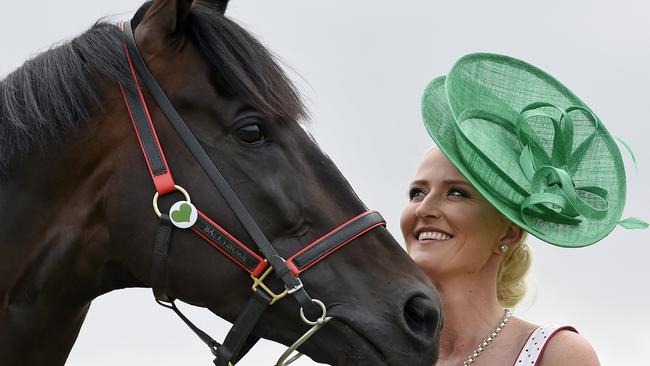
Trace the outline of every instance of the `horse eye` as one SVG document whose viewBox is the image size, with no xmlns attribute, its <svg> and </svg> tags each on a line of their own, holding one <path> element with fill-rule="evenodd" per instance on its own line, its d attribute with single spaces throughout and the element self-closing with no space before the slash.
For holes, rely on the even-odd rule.
<svg viewBox="0 0 650 366">
<path fill-rule="evenodd" d="M 243 142 L 250 145 L 255 145 L 263 143 L 266 139 L 264 131 L 261 125 L 257 123 L 249 123 L 237 129 L 237 137 Z"/>
</svg>

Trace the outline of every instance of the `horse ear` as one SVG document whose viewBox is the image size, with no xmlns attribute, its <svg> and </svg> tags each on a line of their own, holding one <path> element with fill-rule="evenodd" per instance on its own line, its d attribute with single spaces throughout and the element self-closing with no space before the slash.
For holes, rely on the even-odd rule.
<svg viewBox="0 0 650 366">
<path fill-rule="evenodd" d="M 228 5 L 229 0 L 197 0 L 196 2 L 200 3 L 202 5 L 213 9 L 221 13 L 222 14 L 224 14 Z"/>
<path fill-rule="evenodd" d="M 192 4 L 192 0 L 152 0 L 142 19 L 141 24 L 148 29 L 156 31 L 155 33 L 166 35 L 173 35 L 182 34 Z"/>
</svg>

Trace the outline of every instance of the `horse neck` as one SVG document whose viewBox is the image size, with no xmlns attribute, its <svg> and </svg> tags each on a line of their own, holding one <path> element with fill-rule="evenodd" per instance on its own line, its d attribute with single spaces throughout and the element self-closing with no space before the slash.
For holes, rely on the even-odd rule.
<svg viewBox="0 0 650 366">
<path fill-rule="evenodd" d="M 111 187 L 111 177 L 115 167 L 115 157 L 128 130 L 116 123 L 118 115 L 96 116 L 72 136 L 59 143 L 52 143 L 42 152 L 33 152 L 13 168 L 0 186 L 0 248 L 2 252 L 0 256 L 0 359 L 9 364 L 63 364 L 76 338 L 90 303 L 98 295 L 126 284 L 105 282 L 107 272 L 116 270 L 109 251 L 110 237 L 105 218 L 104 201 Z M 116 94 L 115 103 L 103 106 L 105 111 L 123 111 L 117 105 L 118 98 Z"/>
</svg>

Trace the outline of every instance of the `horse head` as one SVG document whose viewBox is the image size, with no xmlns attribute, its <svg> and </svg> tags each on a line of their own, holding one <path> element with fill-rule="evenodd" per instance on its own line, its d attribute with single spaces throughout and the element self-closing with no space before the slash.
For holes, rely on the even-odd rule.
<svg viewBox="0 0 650 366">
<path fill-rule="evenodd" d="M 165 297 L 204 307 L 234 323 L 252 295 L 251 282 L 273 265 L 274 273 L 264 280 L 271 292 L 304 291 L 324 304 L 329 321 L 299 348 L 318 362 L 345 365 L 431 365 L 436 359 L 441 316 L 439 300 L 430 284 L 384 227 L 376 225 L 340 241 L 301 264 L 292 259 L 309 245 L 323 244 L 329 232 L 345 238 L 343 223 L 368 211 L 330 159 L 321 151 L 301 122 L 306 116 L 300 97 L 271 54 L 249 34 L 224 15 L 228 1 L 155 0 L 142 6 L 133 19 L 134 39 L 143 60 L 207 158 L 221 173 L 277 257 L 270 258 L 253 244 L 258 241 L 220 189 L 172 124 L 150 89 L 141 86 L 129 92 L 145 101 L 141 112 L 156 128 L 149 138 L 161 148 L 164 164 L 174 175 L 162 192 L 157 182 L 152 186 L 153 163 L 146 159 L 148 142 L 134 133 L 135 111 L 128 103 L 128 82 L 135 72 L 134 62 L 125 56 L 128 47 L 119 27 L 101 22 L 70 43 L 39 56 L 8 77 L 4 85 L 3 124 L 13 124 L 15 131 L 3 126 L 1 141 L 29 146 L 12 155 L 0 149 L 4 172 L 0 204 L 15 208 L 3 214 L 0 242 L 7 255 L 0 259 L 3 269 L 0 285 L 3 310 L 0 323 L 0 358 L 25 364 L 63 363 L 93 298 L 113 290 L 128 287 L 156 287 L 156 254 L 151 245 L 161 234 L 159 217 L 152 211 L 152 196 L 158 191 L 155 207 L 164 213 L 176 201 L 191 200 L 206 231 L 174 229 L 167 241 L 162 284 Z M 308 329 L 299 314 L 302 304 L 288 297 L 266 307 L 249 338 L 262 337 L 290 345 Z M 63 331 L 51 345 L 44 346 L 34 339 L 51 333 L 55 327 Z M 40 71 L 47 85 L 42 86 L 29 77 Z M 320 316 L 316 306 L 306 318 Z M 286 287 L 299 277 L 301 286 Z M 23 356 L 38 347 L 38 356 Z M 7 90 L 22 87 L 18 96 Z M 277 271 L 283 263 L 288 263 L 285 272 Z M 40 121 L 24 122 L 40 114 Z"/>
</svg>

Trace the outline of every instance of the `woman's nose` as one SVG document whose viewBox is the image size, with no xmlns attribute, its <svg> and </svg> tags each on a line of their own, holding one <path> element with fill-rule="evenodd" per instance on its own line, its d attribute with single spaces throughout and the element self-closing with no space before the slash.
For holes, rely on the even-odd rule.
<svg viewBox="0 0 650 366">
<path fill-rule="evenodd" d="M 429 192 L 422 200 L 416 208 L 415 212 L 417 216 L 423 218 L 432 217 L 436 218 L 441 216 L 440 206 L 441 202 L 436 196 Z"/>
</svg>

